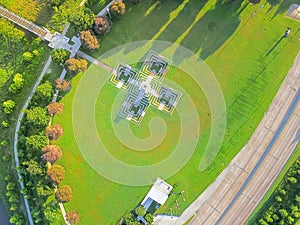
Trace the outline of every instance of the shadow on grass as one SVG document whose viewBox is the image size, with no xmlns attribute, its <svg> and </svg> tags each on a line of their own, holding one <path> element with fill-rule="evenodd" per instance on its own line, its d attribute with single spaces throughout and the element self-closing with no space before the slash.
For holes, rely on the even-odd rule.
<svg viewBox="0 0 300 225">
<path fill-rule="evenodd" d="M 197 22 L 187 35 L 184 40 L 182 40 L 181 44 L 196 53 L 197 52 L 202 59 L 206 59 L 208 57 L 221 47 L 226 41 L 236 30 L 240 23 L 240 21 L 238 17 L 239 13 L 233 14 L 240 8 L 240 4 L 244 1 L 240 0 L 233 3 L 223 3 L 220 1 L 218 1 L 214 8 L 206 12 L 204 16 Z"/>
</svg>

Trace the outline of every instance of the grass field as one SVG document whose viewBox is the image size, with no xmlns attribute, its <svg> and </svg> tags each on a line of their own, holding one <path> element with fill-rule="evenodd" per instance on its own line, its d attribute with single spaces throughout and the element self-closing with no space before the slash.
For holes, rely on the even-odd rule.
<svg viewBox="0 0 300 225">
<path fill-rule="evenodd" d="M 115 21 L 110 33 L 101 39 L 101 47 L 99 51 L 91 53 L 94 57 L 98 57 L 108 50 L 128 42 L 149 39 L 170 41 L 187 47 L 203 58 L 218 79 L 224 94 L 227 110 L 227 126 L 225 138 L 221 150 L 211 166 L 201 173 L 198 168 L 201 157 L 201 151 L 205 145 L 209 134 L 209 129 L 201 129 L 202 140 L 199 144 L 196 152 L 186 166 L 167 181 L 171 184 L 179 183 L 175 191 L 185 190 L 186 203 L 182 201 L 181 195 L 172 195 L 167 202 L 158 212 L 163 213 L 170 213 L 168 208 L 172 207 L 174 214 L 180 214 L 216 177 L 249 139 L 280 86 L 297 53 L 299 44 L 299 36 L 298 23 L 284 17 L 285 12 L 292 1 L 284 1 L 272 6 L 266 1 L 263 8 L 259 5 L 250 5 L 245 2 L 237 1 L 231 4 L 212 1 L 204 1 L 200 3 L 194 0 L 170 1 L 158 3 L 154 1 L 145 1 L 137 5 L 127 5 L 127 14 L 119 21 Z M 64 183 L 72 185 L 74 196 L 73 200 L 65 205 L 67 210 L 78 209 L 81 215 L 81 224 L 116 224 L 122 215 L 135 207 L 143 198 L 150 187 L 131 187 L 114 183 L 98 175 L 83 159 L 77 146 L 73 135 L 72 120 L 72 104 L 76 88 L 81 76 L 77 76 L 72 81 L 73 88 L 62 100 L 65 104 L 65 110 L 62 115 L 55 118 L 55 122 L 61 123 L 64 128 L 64 135 L 58 141 L 63 150 L 64 155 L 58 163 L 66 166 L 67 174 Z M 96 118 L 99 134 L 105 136 L 106 145 L 111 146 L 110 151 L 114 156 L 131 163 L 136 163 L 143 159 L 147 164 L 165 158 L 172 150 L 172 136 L 164 141 L 167 147 L 164 152 L 158 151 L 161 146 L 154 150 L 154 155 L 137 153 L 114 142 L 115 138 L 111 136 L 111 122 L 107 120 L 110 112 L 102 109 L 101 104 L 107 104 L 118 94 L 118 89 L 107 84 L 102 91 L 96 108 L 98 113 Z M 174 72 L 172 79 L 194 92 L 199 104 L 199 114 L 201 119 L 209 128 L 209 119 L 205 117 L 208 112 L 202 92 L 196 88 L 192 80 L 181 78 L 182 74 Z M 132 126 L 132 130 L 137 136 L 144 137 L 148 135 L 147 123 L 156 111 L 149 110 L 141 125 L 141 133 Z M 285 39 L 280 39 L 288 25 L 292 30 L 291 35 Z M 176 212 L 174 200 L 178 198 L 181 210 Z M 172 119 L 176 120 L 176 113 Z"/>
</svg>

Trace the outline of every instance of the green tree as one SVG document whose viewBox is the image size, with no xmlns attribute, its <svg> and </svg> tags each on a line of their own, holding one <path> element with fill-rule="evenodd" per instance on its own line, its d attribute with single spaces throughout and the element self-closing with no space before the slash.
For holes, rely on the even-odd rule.
<svg viewBox="0 0 300 225">
<path fill-rule="evenodd" d="M 32 123 L 36 125 L 45 126 L 49 123 L 50 119 L 50 116 L 48 114 L 46 109 L 44 108 L 39 107 L 35 107 L 25 111 L 27 115 L 27 120 Z"/>
<path fill-rule="evenodd" d="M 284 209 L 280 209 L 279 212 L 282 218 L 286 218 L 288 216 L 288 212 Z"/>
<path fill-rule="evenodd" d="M 146 211 L 144 207 L 143 206 L 139 206 L 139 207 L 135 209 L 136 214 L 139 216 L 143 217 L 146 213 Z"/>
<path fill-rule="evenodd" d="M 147 215 L 146 213 L 145 219 L 149 225 L 150 225 L 154 222 L 154 218 L 152 214 L 148 213 Z"/>
<path fill-rule="evenodd" d="M 49 222 L 53 222 L 58 221 L 58 220 L 61 216 L 61 211 L 57 203 L 53 201 L 50 202 L 46 204 L 44 209 L 43 211 L 46 218 Z"/>
<path fill-rule="evenodd" d="M 297 183 L 297 179 L 294 177 L 288 177 L 288 179 L 287 179 L 290 183 L 295 184 Z"/>
<path fill-rule="evenodd" d="M 37 192 L 38 196 L 48 196 L 53 194 L 54 192 L 54 190 L 47 185 L 43 184 L 40 182 L 39 182 L 36 187 Z"/>
<path fill-rule="evenodd" d="M 70 52 L 64 49 L 60 48 L 53 50 L 51 54 L 51 56 L 52 60 L 58 64 L 64 64 L 69 57 L 70 56 Z"/>
<path fill-rule="evenodd" d="M 71 58 L 66 61 L 66 66 L 67 70 L 73 74 L 78 74 L 76 73 L 82 72 L 87 69 L 87 65 L 88 65 L 86 60 L 82 59 L 79 59 Z"/>
<path fill-rule="evenodd" d="M 76 224 L 78 223 L 80 219 L 80 216 L 78 212 L 79 211 L 73 210 L 71 211 L 70 211 L 66 213 L 66 217 L 67 221 L 71 224 Z"/>
<path fill-rule="evenodd" d="M 19 73 L 18 73 L 14 75 L 13 82 L 10 86 L 9 88 L 9 92 L 14 93 L 15 93 L 19 90 L 24 86 L 24 80 L 23 76 Z"/>
<path fill-rule="evenodd" d="M 127 213 L 127 214 L 123 216 L 124 221 L 126 225 L 139 225 L 141 224 L 137 221 L 136 217 L 134 217 L 131 213 Z"/>
<path fill-rule="evenodd" d="M 24 166 L 25 166 L 27 171 L 32 175 L 43 175 L 45 173 L 45 169 L 36 161 L 32 159 L 28 160 L 30 161 L 26 161 L 21 164 Z"/>
<path fill-rule="evenodd" d="M 23 53 L 23 60 L 27 62 L 31 62 L 33 59 L 34 55 L 30 52 L 27 52 Z"/>
<path fill-rule="evenodd" d="M 53 183 L 57 185 L 60 184 L 65 177 L 66 172 L 63 166 L 59 165 L 53 165 L 48 171 L 48 173 L 47 171 L 48 176 Z"/>
<path fill-rule="evenodd" d="M 121 1 L 114 1 L 110 6 L 109 10 L 111 11 L 109 12 L 117 18 L 119 18 L 125 14 L 125 4 Z"/>
<path fill-rule="evenodd" d="M 48 81 L 46 81 L 42 84 L 41 84 L 37 87 L 36 94 L 38 98 L 45 100 L 50 101 L 52 97 L 54 90 L 53 92 L 53 88 L 50 82 Z"/>
<path fill-rule="evenodd" d="M 36 150 L 40 150 L 48 143 L 48 139 L 47 138 L 43 132 L 27 137 L 26 138 L 26 147 L 28 150 L 31 149 Z"/>
<path fill-rule="evenodd" d="M 3 103 L 4 112 L 7 114 L 10 114 L 13 110 L 15 106 L 15 102 L 11 100 L 8 100 L 4 102 Z"/>
<path fill-rule="evenodd" d="M 59 202 L 64 203 L 69 202 L 72 198 L 73 197 L 72 194 L 72 190 L 70 186 L 68 185 L 64 185 L 60 186 L 57 190 L 55 194 L 56 198 Z"/>
<path fill-rule="evenodd" d="M 25 224 L 25 221 L 23 216 L 19 213 L 16 212 L 12 214 L 10 218 L 10 223 L 12 223 L 16 225 L 21 225 Z"/>
<path fill-rule="evenodd" d="M 91 9 L 82 7 L 80 9 L 76 10 L 76 11 L 72 18 L 71 17 L 71 22 L 77 29 L 78 30 L 83 31 L 81 30 L 86 30 L 92 28 L 94 21 L 95 16 Z"/>
</svg>

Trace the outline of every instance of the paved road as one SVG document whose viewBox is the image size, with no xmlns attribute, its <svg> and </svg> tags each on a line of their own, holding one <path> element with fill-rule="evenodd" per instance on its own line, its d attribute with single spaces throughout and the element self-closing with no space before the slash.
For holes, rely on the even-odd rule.
<svg viewBox="0 0 300 225">
<path fill-rule="evenodd" d="M 1 225 L 12 225 L 9 221 L 9 217 L 7 211 L 4 206 L 3 202 L 2 202 L 0 198 L 0 217 Z"/>
<path fill-rule="evenodd" d="M 171 224 L 181 225 L 191 217 L 196 215 L 190 224 L 196 225 L 205 224 L 226 224 L 230 225 L 239 224 L 244 224 L 247 219 L 268 190 L 299 143 L 300 117 L 300 51 L 293 66 L 290 70 L 267 112 L 251 138 L 229 165 L 220 175 L 213 184 L 208 187 L 184 212 L 175 223 L 168 223 Z"/>
</svg>

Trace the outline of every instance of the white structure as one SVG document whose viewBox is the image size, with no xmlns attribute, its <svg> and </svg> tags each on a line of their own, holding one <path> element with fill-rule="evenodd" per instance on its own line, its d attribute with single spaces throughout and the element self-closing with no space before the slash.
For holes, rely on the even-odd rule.
<svg viewBox="0 0 300 225">
<path fill-rule="evenodd" d="M 173 187 L 161 179 L 159 178 L 157 178 L 157 179 L 152 187 L 146 196 L 143 200 L 141 204 L 148 212 L 149 208 L 155 207 L 155 209 L 164 204 L 168 198 L 168 197 L 171 192 L 173 188 Z"/>
<path fill-rule="evenodd" d="M 293 19 L 295 19 L 300 21 L 300 5 L 296 4 L 292 4 L 294 5 L 291 5 L 287 13 L 287 17 L 289 17 Z"/>
</svg>

